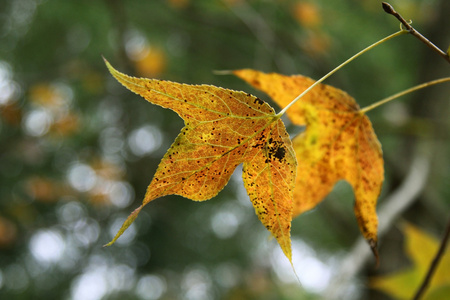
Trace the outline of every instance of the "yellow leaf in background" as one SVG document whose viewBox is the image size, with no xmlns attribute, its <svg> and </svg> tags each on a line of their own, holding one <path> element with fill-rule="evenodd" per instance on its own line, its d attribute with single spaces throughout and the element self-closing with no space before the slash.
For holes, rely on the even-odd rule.
<svg viewBox="0 0 450 300">
<path fill-rule="evenodd" d="M 71 135 L 77 132 L 80 127 L 80 120 L 77 114 L 71 112 L 62 116 L 58 119 L 53 122 L 50 127 L 49 132 L 56 135 L 60 137 L 66 137 Z"/>
<path fill-rule="evenodd" d="M 119 165 L 107 160 L 104 159 L 94 158 L 90 164 L 90 166 L 95 172 L 97 176 L 99 176 L 108 181 L 112 181 L 123 180 L 124 175 L 124 171 Z"/>
<path fill-rule="evenodd" d="M 46 83 L 42 83 L 40 84 L 36 84 L 30 87 L 29 92 L 29 96 L 31 101 L 40 105 L 47 107 L 59 107 L 65 104 L 65 95 L 62 94 L 61 91 L 56 88 L 52 84 Z"/>
<path fill-rule="evenodd" d="M 292 145 L 283 123 L 268 104 L 249 94 L 207 85 L 189 85 L 160 80 L 131 77 L 117 71 L 109 63 L 105 61 L 110 72 L 119 82 L 132 91 L 140 95 L 150 102 L 175 111 L 185 121 L 185 126 L 163 158 L 148 188 L 142 205 L 130 215 L 114 238 L 108 245 L 112 244 L 134 220 L 144 206 L 156 198 L 172 194 L 180 195 L 195 201 L 203 201 L 214 197 L 227 183 L 234 170 L 239 164 L 243 164 L 243 179 L 245 187 L 259 219 L 277 240 L 286 256 L 291 262 L 291 249 L 290 230 L 292 215 L 292 191 L 294 187 L 296 168 L 296 160 Z"/>
<path fill-rule="evenodd" d="M 48 178 L 40 176 L 40 177 L 35 176 L 27 180 L 27 189 L 29 193 L 36 201 L 49 203 L 58 201 L 58 197 L 60 196 L 63 189 L 60 183 Z"/>
<path fill-rule="evenodd" d="M 305 52 L 314 57 L 321 55 L 327 54 L 331 46 L 331 40 L 329 36 L 329 35 L 324 32 L 316 32 L 314 33 L 310 33 L 303 39 L 301 47 Z"/>
<path fill-rule="evenodd" d="M 295 18 L 302 26 L 307 28 L 311 28 L 319 26 L 322 22 L 320 13 L 317 5 L 312 2 L 306 2 L 302 1 L 298 2 L 294 5 L 293 13 Z"/>
<path fill-rule="evenodd" d="M 136 69 L 139 75 L 146 77 L 156 77 L 165 71 L 167 63 L 166 54 L 162 49 L 154 47 L 145 47 L 142 51 L 140 55 L 137 55 L 137 57 L 134 61 Z"/>
<path fill-rule="evenodd" d="M 403 229 L 405 236 L 405 250 L 411 260 L 412 266 L 405 270 L 382 276 L 372 278 L 370 282 L 370 287 L 383 291 L 396 299 L 411 299 L 424 279 L 431 263 L 439 248 L 439 241 L 420 229 L 410 224 L 404 224 Z M 438 266 L 427 290 L 422 300 L 445 300 L 449 298 L 450 284 L 450 251 L 447 249 Z"/>
<path fill-rule="evenodd" d="M 320 84 L 314 88 L 286 112 L 293 124 L 300 125 L 306 125 L 306 130 L 294 138 L 293 142 L 298 163 L 296 184 L 294 191 L 294 216 L 313 208 L 330 192 L 336 182 L 341 179 L 345 179 L 352 185 L 355 195 L 355 203 L 354 210 L 361 231 L 373 250 L 376 251 L 377 237 L 377 225 L 376 204 L 384 178 L 384 171 L 381 147 L 375 134 L 369 119 L 363 114 L 354 99 L 345 92 L 331 86 Z M 248 69 L 232 72 L 237 76 L 246 81 L 256 88 L 267 93 L 282 108 L 286 106 L 298 95 L 314 83 L 312 79 L 302 76 L 286 76 L 274 73 L 268 74 Z"/>
</svg>

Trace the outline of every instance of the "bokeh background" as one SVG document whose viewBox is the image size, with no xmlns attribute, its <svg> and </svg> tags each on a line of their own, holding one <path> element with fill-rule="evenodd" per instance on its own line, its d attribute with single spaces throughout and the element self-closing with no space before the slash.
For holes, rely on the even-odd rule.
<svg viewBox="0 0 450 300">
<path fill-rule="evenodd" d="M 213 71 L 249 68 L 286 74 L 301 74 L 317 79 L 361 49 L 399 29 L 399 21 L 383 12 L 380 1 L 228 0 L 101 0 L 1 0 L 0 5 L 0 299 L 196 299 L 391 299 L 388 294 L 371 288 L 370 279 L 410 266 L 410 261 L 403 248 L 402 222 L 408 221 L 426 230 L 438 238 L 442 235 L 450 208 L 449 85 L 436 86 L 404 97 L 368 113 L 384 149 L 386 178 L 379 204 L 382 233 L 380 239 L 381 266 L 377 269 L 359 232 L 353 212 L 353 194 L 348 184 L 340 181 L 326 200 L 315 209 L 295 219 L 292 225 L 294 265 L 302 285 L 298 284 L 291 267 L 276 243 L 257 219 L 242 183 L 239 168 L 224 190 L 213 200 L 198 203 L 176 196 L 168 196 L 148 204 L 135 222 L 112 247 L 102 248 L 114 235 L 128 214 L 139 205 L 160 160 L 184 124 L 175 113 L 150 104 L 122 87 L 108 74 L 101 56 L 106 57 L 117 69 L 129 74 L 195 84 L 211 84 L 253 93 L 272 103 L 268 98 L 234 77 L 213 75 Z M 404 35 L 382 45 L 343 68 L 326 82 L 347 91 L 364 106 L 419 83 L 449 75 L 449 64 L 410 35 Z M 421 32 L 444 50 L 450 45 L 449 0 L 394 0 L 390 3 Z M 300 131 L 286 121 L 292 135 Z"/>
</svg>

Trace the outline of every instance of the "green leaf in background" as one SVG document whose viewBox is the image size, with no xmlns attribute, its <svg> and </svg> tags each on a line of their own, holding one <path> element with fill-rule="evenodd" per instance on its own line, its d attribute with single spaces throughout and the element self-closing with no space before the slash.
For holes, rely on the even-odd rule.
<svg viewBox="0 0 450 300">
<path fill-rule="evenodd" d="M 382 276 L 372 278 L 370 285 L 374 288 L 382 291 L 390 295 L 395 299 L 411 299 L 425 277 L 430 264 L 437 252 L 439 247 L 439 241 L 428 233 L 410 224 L 404 224 L 405 244 L 405 250 L 412 262 L 412 266 L 405 270 Z M 443 300 L 448 299 L 450 288 L 450 251 L 447 249 L 439 264 L 427 290 L 423 298 L 425 300 Z"/>
</svg>

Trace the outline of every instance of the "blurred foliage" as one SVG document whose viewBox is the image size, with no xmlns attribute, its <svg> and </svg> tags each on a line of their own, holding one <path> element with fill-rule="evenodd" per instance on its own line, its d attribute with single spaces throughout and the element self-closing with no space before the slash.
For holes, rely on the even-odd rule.
<svg viewBox="0 0 450 300">
<path fill-rule="evenodd" d="M 430 266 L 432 259 L 438 251 L 440 244 L 438 240 L 425 232 L 410 224 L 404 224 L 403 229 L 405 236 L 406 251 L 411 261 L 411 267 L 392 274 L 388 274 L 372 278 L 370 285 L 375 288 L 381 290 L 397 299 L 412 299 L 416 291 L 423 281 Z M 443 254 L 439 263 L 426 291 L 423 296 L 423 300 L 444 300 L 448 298 L 450 287 L 450 278 L 448 274 L 450 267 L 450 250 L 446 250 Z"/>
<path fill-rule="evenodd" d="M 352 210 L 353 197 L 349 185 L 340 183 L 320 207 L 295 219 L 292 228 L 295 266 L 304 287 L 299 287 L 285 258 L 255 216 L 238 171 L 219 197 L 199 204 L 173 195 L 151 203 L 122 238 L 113 247 L 103 248 L 127 216 L 140 202 L 161 158 L 183 125 L 181 120 L 172 112 L 150 105 L 115 82 L 107 72 L 101 57 L 105 56 L 120 70 L 130 74 L 155 77 L 187 83 L 206 83 L 249 92 L 267 98 L 232 76 L 215 76 L 213 70 L 251 68 L 288 74 L 300 73 L 316 79 L 361 49 L 398 29 L 398 21 L 382 11 L 379 1 L 221 0 L 90 1 L 22 0 L 3 0 L 0 6 L 0 299 L 321 299 L 321 293 L 335 273 L 340 260 L 359 235 Z M 448 86 L 438 86 L 406 97 L 368 114 L 383 146 L 386 163 L 386 180 L 380 201 L 400 184 L 416 151 L 427 152 L 432 158 L 432 169 L 426 189 L 402 217 L 437 234 L 441 231 L 448 216 L 450 195 L 449 98 Z M 351 94 L 363 106 L 416 84 L 448 74 L 448 64 L 411 36 L 403 36 L 379 47 L 347 66 L 327 81 Z M 398 0 L 391 2 L 405 18 L 414 20 L 415 27 L 443 49 L 449 46 L 449 1 Z M 381 273 L 399 269 L 407 263 L 401 246 L 403 239 L 395 225 L 381 241 Z M 367 287 L 367 276 L 376 272 L 370 264 L 349 289 L 355 299 L 388 299 Z M 299 132 L 295 126 L 289 125 L 289 132 Z"/>
</svg>

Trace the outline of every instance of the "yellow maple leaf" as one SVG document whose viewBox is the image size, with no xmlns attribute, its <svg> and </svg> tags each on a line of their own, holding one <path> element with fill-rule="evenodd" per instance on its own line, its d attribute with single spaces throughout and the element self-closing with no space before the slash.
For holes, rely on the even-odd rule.
<svg viewBox="0 0 450 300">
<path fill-rule="evenodd" d="M 292 145 L 283 123 L 268 104 L 252 95 L 208 85 L 189 85 L 160 80 L 131 77 L 117 71 L 105 60 L 107 66 L 111 73 L 119 82 L 132 91 L 140 95 L 150 102 L 175 111 L 185 121 L 185 126 L 161 161 L 155 175 L 148 188 L 142 205 L 132 212 L 115 237 L 108 245 L 112 244 L 136 218 L 142 208 L 151 201 L 164 195 L 175 194 L 197 201 L 207 200 L 215 196 L 227 183 L 236 166 L 243 163 L 243 181 L 256 213 L 261 221 L 277 240 L 286 256 L 291 262 L 291 250 L 290 229 L 292 217 L 292 192 L 294 187 L 296 171 L 296 160 Z"/>
<path fill-rule="evenodd" d="M 298 162 L 296 183 L 294 191 L 294 217 L 315 207 L 331 190 L 336 182 L 341 179 L 347 180 L 353 188 L 355 195 L 355 204 L 354 209 L 360 230 L 376 255 L 378 219 L 376 213 L 376 204 L 384 178 L 384 170 L 381 146 L 374 132 L 369 119 L 363 113 L 353 98 L 343 91 L 328 85 L 319 84 L 291 107 L 286 112 L 293 124 L 300 125 L 306 125 L 306 130 L 292 140 Z M 298 75 L 294 76 L 286 76 L 274 73 L 269 74 L 247 69 L 232 72 L 237 76 L 249 83 L 254 87 L 267 93 L 282 108 L 286 106 L 298 95 L 312 85 L 315 81 L 307 77 Z"/>
<path fill-rule="evenodd" d="M 396 299 L 411 299 L 425 277 L 426 273 L 433 258 L 437 253 L 439 246 L 439 241 L 420 229 L 408 223 L 403 225 L 403 229 L 405 236 L 405 250 L 411 260 L 412 266 L 405 270 L 382 276 L 372 278 L 370 282 L 370 287 L 383 291 Z M 443 300 L 448 299 L 450 288 L 450 251 L 447 250 L 441 260 L 429 284 L 429 287 L 423 296 L 422 300 Z"/>
</svg>

